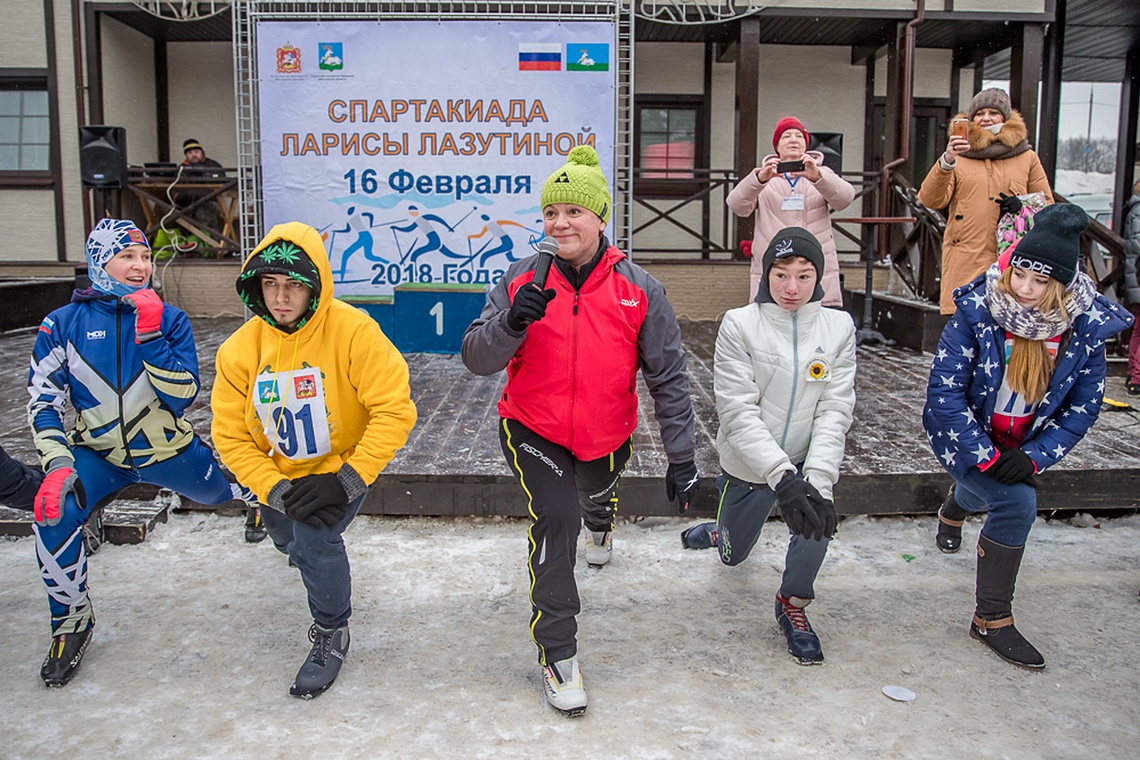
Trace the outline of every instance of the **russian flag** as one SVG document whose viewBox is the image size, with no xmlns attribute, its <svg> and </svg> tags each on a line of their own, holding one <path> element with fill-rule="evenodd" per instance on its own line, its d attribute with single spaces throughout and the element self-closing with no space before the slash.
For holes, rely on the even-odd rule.
<svg viewBox="0 0 1140 760">
<path fill-rule="evenodd" d="M 544 70 L 551 71 L 559 71 L 562 67 L 562 45 L 558 43 L 519 43 L 519 70 L 530 71 Z"/>
</svg>

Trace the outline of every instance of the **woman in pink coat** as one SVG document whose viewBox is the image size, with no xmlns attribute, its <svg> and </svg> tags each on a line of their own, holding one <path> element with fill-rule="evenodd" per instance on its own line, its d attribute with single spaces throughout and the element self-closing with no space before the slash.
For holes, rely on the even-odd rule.
<svg viewBox="0 0 1140 760">
<path fill-rule="evenodd" d="M 822 282 L 824 306 L 842 306 L 837 253 L 832 231 L 830 212 L 845 209 L 853 200 L 856 192 L 853 186 L 823 164 L 823 154 L 806 150 L 810 137 L 804 125 L 794 117 L 784 117 L 778 123 L 771 142 L 776 153 L 765 156 L 760 166 L 747 174 L 728 195 L 726 203 L 737 216 L 744 217 L 756 213 L 753 251 L 763 251 L 777 231 L 787 227 L 804 227 L 819 240 L 824 252 L 825 264 Z M 750 301 L 755 298 L 763 273 L 759 257 L 753 257 L 750 269 Z M 800 161 L 805 165 L 802 171 L 780 173 L 776 169 L 780 161 Z"/>
</svg>

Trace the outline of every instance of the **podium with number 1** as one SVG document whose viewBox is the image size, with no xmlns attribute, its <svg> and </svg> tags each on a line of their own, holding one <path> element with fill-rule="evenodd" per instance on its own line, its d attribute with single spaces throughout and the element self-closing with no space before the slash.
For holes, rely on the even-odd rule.
<svg viewBox="0 0 1140 760">
<path fill-rule="evenodd" d="M 389 335 L 398 349 L 405 353 L 460 353 L 462 337 L 468 327 L 480 313 L 486 301 L 486 286 L 479 284 L 428 284 L 410 283 L 396 287 L 394 292 L 393 333 Z"/>
</svg>

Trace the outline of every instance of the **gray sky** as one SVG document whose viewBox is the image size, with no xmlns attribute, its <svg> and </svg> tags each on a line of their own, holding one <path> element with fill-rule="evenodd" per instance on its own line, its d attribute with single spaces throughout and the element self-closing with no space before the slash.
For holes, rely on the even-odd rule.
<svg viewBox="0 0 1140 760">
<path fill-rule="evenodd" d="M 1120 87 L 1120 83 L 1063 82 L 1061 93 L 1060 124 L 1059 139 L 1064 140 L 1076 137 L 1112 137 L 1116 136 Z M 995 86 L 1008 90 L 1008 81 L 995 80 L 985 82 L 984 87 Z M 1090 95 L 1092 105 L 1091 109 L 1092 117 L 1090 121 Z"/>
</svg>

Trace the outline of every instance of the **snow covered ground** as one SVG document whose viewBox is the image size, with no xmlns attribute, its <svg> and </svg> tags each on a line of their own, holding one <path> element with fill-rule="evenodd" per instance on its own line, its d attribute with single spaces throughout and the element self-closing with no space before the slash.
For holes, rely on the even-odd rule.
<svg viewBox="0 0 1140 760">
<path fill-rule="evenodd" d="M 796 757 L 1136 758 L 1138 744 L 1140 517 L 1036 524 L 1014 604 L 1019 626 L 1046 655 L 1048 669 L 1029 673 L 1003 663 L 967 636 L 974 576 L 973 545 L 980 522 L 969 522 L 963 553 L 945 557 L 932 544 L 933 518 L 852 518 L 843 522 L 820 579 L 810 617 L 822 637 L 827 664 L 809 669 L 792 663 L 771 614 L 786 537 L 782 523 L 771 522 L 748 563 L 723 568 L 712 552 L 683 551 L 677 535 L 689 521 L 663 517 L 620 525 L 611 566 L 578 570 L 584 605 L 578 643 L 591 706 L 583 718 L 568 720 L 543 705 L 533 645 L 527 637 L 526 523 L 510 519 L 359 518 L 346 534 L 355 574 L 353 641 L 341 678 L 328 693 L 309 703 L 290 698 L 286 691 L 307 650 L 308 618 L 299 576 L 269 544 L 244 545 L 241 518 L 209 513 L 175 514 L 140 546 L 106 546 L 93 559 L 91 572 L 98 625 L 84 664 L 70 687 L 47 690 L 37 672 L 48 643 L 46 604 L 37 576 L 32 539 L 0 540 L 0 676 L 5 688 L 0 755 L 6 758 L 551 758 Z M 880 692 L 889 683 L 916 691 L 913 703 L 892 702 Z"/>
<path fill-rule="evenodd" d="M 1111 196 L 1113 192 L 1114 174 L 1106 174 L 1073 170 L 1057 170 L 1054 182 L 1055 189 L 1065 196 L 1083 194 L 1107 194 Z"/>
</svg>

